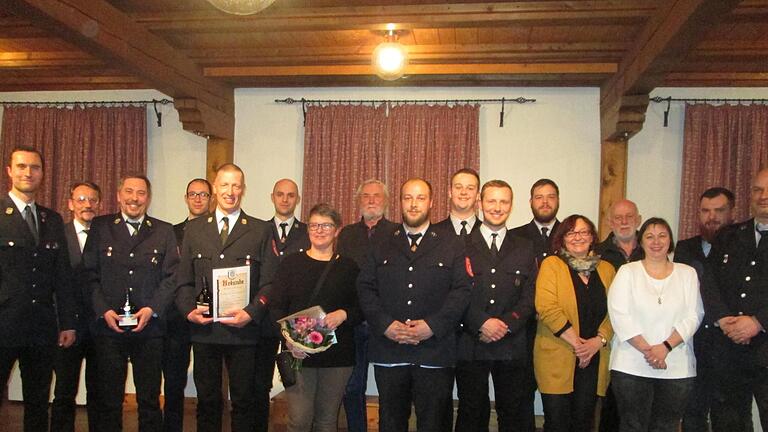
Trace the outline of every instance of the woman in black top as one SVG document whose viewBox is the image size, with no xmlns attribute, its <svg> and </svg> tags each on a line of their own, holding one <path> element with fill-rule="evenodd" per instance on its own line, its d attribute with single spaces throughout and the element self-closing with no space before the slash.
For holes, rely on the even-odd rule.
<svg viewBox="0 0 768 432">
<path fill-rule="evenodd" d="M 353 260 L 335 255 L 335 241 L 341 229 L 341 219 L 337 211 L 326 204 L 318 204 L 311 209 L 308 222 L 308 230 L 311 247 L 304 253 L 296 253 L 285 258 L 279 266 L 274 282 L 274 292 L 271 306 L 274 316 L 278 319 L 312 306 L 320 306 L 326 312 L 325 325 L 336 330 L 337 343 L 325 351 L 310 355 L 296 349 L 287 340 L 284 347 L 291 351 L 294 357 L 302 360 L 302 365 L 297 374 L 297 384 L 286 389 L 288 404 L 288 432 L 312 432 L 337 431 L 337 419 L 345 388 L 355 362 L 354 326 L 363 320 L 356 295 L 355 283 L 359 270 Z M 317 293 L 313 296 L 318 282 L 327 266 L 331 266 Z"/>
</svg>

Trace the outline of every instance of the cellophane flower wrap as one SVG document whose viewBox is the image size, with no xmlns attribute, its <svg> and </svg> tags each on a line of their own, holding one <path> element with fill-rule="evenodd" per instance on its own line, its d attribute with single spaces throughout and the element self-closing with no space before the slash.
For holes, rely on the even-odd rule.
<svg viewBox="0 0 768 432">
<path fill-rule="evenodd" d="M 281 327 L 281 332 L 283 336 L 288 343 L 301 351 L 311 354 L 322 352 L 326 350 L 337 342 L 335 331 L 329 329 L 323 325 L 323 318 L 327 315 L 319 305 L 309 308 L 277 320 Z M 301 359 L 294 359 L 293 366 L 298 370 L 301 366 Z"/>
</svg>

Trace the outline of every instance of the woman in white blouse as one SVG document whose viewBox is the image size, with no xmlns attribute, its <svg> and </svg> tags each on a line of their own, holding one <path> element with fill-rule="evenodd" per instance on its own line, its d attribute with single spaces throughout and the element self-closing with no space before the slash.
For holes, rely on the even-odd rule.
<svg viewBox="0 0 768 432">
<path fill-rule="evenodd" d="M 694 269 L 684 264 L 670 262 L 668 256 L 674 247 L 670 225 L 662 218 L 651 218 L 642 225 L 638 233 L 639 240 L 645 256 L 642 260 L 621 266 L 610 288 L 608 298 L 608 311 L 615 334 L 613 341 L 610 363 L 612 384 L 618 405 L 620 421 L 620 432 L 656 432 L 677 431 L 696 375 L 696 362 L 693 349 L 693 336 L 704 314 L 697 275 Z"/>
</svg>

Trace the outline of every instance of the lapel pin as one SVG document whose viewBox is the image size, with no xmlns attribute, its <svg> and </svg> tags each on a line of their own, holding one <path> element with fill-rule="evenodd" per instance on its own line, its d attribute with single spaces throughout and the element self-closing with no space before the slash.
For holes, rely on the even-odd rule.
<svg viewBox="0 0 768 432">
<path fill-rule="evenodd" d="M 247 225 L 247 219 L 243 218 L 241 219 L 241 223 L 245 225 L 246 223 Z"/>
<path fill-rule="evenodd" d="M 207 220 L 208 223 L 211 223 L 213 221 L 213 217 L 211 217 L 209 216 Z"/>
<path fill-rule="evenodd" d="M 145 222 L 148 227 L 152 227 L 152 224 L 150 220 L 146 219 L 145 218 Z"/>
<path fill-rule="evenodd" d="M 46 212 L 42 211 L 41 210 L 40 215 L 41 223 L 45 223 L 46 218 L 47 216 Z"/>
<path fill-rule="evenodd" d="M 120 218 L 117 218 L 112 222 L 117 225 L 118 224 L 122 221 L 121 220 Z"/>
<path fill-rule="evenodd" d="M 5 211 L 6 214 L 9 215 L 13 214 L 13 208 L 11 207 L 7 207 Z"/>
<path fill-rule="evenodd" d="M 437 237 L 437 234 L 433 231 L 431 232 L 430 233 L 432 237 Z"/>
<path fill-rule="evenodd" d="M 396 230 L 394 233 L 395 236 L 398 236 L 400 234 L 400 230 Z"/>
</svg>

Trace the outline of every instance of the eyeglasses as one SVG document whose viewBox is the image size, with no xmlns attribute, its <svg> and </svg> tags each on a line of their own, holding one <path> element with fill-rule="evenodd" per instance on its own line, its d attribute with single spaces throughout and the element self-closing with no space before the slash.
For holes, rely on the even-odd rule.
<svg viewBox="0 0 768 432">
<path fill-rule="evenodd" d="M 583 238 L 591 238 L 592 236 L 592 232 L 588 230 L 584 230 L 580 231 L 570 231 L 565 234 L 565 238 L 569 239 L 575 239 L 577 236 Z"/>
<path fill-rule="evenodd" d="M 188 199 L 194 199 L 196 198 L 207 199 L 211 196 L 210 193 L 206 192 L 187 192 L 186 196 L 187 196 Z"/>
<path fill-rule="evenodd" d="M 307 228 L 311 231 L 329 231 L 336 227 L 336 225 L 332 223 L 309 223 Z"/>
<path fill-rule="evenodd" d="M 101 200 L 98 198 L 93 198 L 81 195 L 82 196 L 73 197 L 72 200 L 79 203 L 84 204 L 82 203 L 88 202 L 92 204 L 96 204 Z"/>
</svg>

